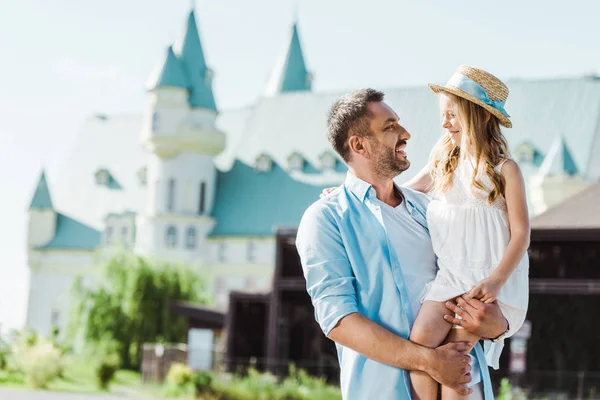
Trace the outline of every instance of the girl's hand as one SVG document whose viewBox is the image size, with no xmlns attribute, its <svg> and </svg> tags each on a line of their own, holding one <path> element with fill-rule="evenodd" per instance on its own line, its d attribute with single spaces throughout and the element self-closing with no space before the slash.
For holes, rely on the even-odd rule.
<svg viewBox="0 0 600 400">
<path fill-rule="evenodd" d="M 327 188 L 323 189 L 322 193 L 320 194 L 320 198 L 323 198 L 327 196 L 337 188 L 338 187 L 329 187 L 331 188 Z"/>
<path fill-rule="evenodd" d="M 503 285 L 501 281 L 494 279 L 490 277 L 483 280 L 473 287 L 467 294 L 467 298 L 474 298 L 479 300 L 484 303 L 489 304 L 493 303 L 496 299 Z"/>
</svg>

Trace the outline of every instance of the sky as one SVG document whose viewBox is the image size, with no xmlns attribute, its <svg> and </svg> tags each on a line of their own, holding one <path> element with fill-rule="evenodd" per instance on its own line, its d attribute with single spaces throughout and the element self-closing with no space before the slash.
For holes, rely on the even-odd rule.
<svg viewBox="0 0 600 400">
<path fill-rule="evenodd" d="M 469 64 L 486 69 L 503 79 L 547 79 L 600 73 L 600 1 L 506 0 L 500 2 L 465 0 L 253 0 L 196 0 L 196 15 L 207 63 L 215 72 L 213 89 L 219 109 L 232 109 L 250 105 L 263 93 L 270 74 L 288 39 L 292 22 L 297 19 L 307 66 L 314 75 L 313 90 L 317 92 L 341 92 L 368 86 L 382 89 L 425 84 L 430 81 L 443 83 L 459 64 Z M 136 114 L 141 112 L 147 99 L 145 83 L 163 59 L 166 46 L 180 39 L 192 2 L 187 0 L 0 0 L 0 225 L 0 326 L 21 327 L 25 320 L 28 279 L 25 244 L 26 211 L 42 167 L 46 169 L 51 190 L 54 176 L 85 119 L 94 114 Z"/>
</svg>

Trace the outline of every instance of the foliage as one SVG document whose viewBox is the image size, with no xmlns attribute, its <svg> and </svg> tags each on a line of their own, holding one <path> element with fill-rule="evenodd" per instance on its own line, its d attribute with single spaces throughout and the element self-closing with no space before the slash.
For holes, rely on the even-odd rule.
<svg viewBox="0 0 600 400">
<path fill-rule="evenodd" d="M 117 350 L 118 346 L 116 342 L 111 340 L 105 340 L 97 345 L 92 353 L 92 357 L 94 368 L 94 372 L 98 389 L 103 390 L 107 390 L 121 364 L 118 352 Z"/>
<path fill-rule="evenodd" d="M 167 374 L 166 379 L 167 383 L 174 386 L 182 386 L 187 384 L 191 382 L 192 378 L 193 372 L 191 368 L 185 364 L 179 363 L 174 363 L 169 370 Z"/>
<path fill-rule="evenodd" d="M 192 380 L 194 387 L 196 395 L 201 395 L 211 393 L 212 389 L 213 375 L 208 371 L 199 371 L 193 374 Z"/>
<path fill-rule="evenodd" d="M 27 384 L 35 388 L 46 388 L 50 382 L 59 376 L 63 367 L 62 353 L 53 343 L 43 340 L 37 340 L 34 344 L 30 345 L 25 342 L 18 344 L 14 350 L 14 358 L 20 370 L 24 373 Z"/>
<path fill-rule="evenodd" d="M 82 335 L 86 345 L 92 345 L 107 340 L 116 342 L 116 350 L 124 368 L 131 369 L 139 369 L 143 343 L 169 343 L 186 341 L 186 324 L 184 319 L 168 311 L 168 304 L 172 301 L 187 301 L 199 303 L 205 303 L 203 284 L 199 277 L 188 267 L 150 261 L 128 253 L 123 253 L 115 256 L 107 262 L 101 284 L 94 286 L 84 285 L 82 278 L 77 280 L 73 291 L 78 300 L 72 323 L 71 336 Z"/>
<path fill-rule="evenodd" d="M 291 367 L 289 376 L 282 381 L 269 373 L 261 373 L 253 369 L 248 370 L 247 376 L 217 375 L 205 371 L 194 375 L 194 382 L 203 381 L 202 385 L 196 384 L 196 395 L 203 400 L 336 400 L 341 399 L 340 389 L 326 384 L 324 379 L 311 377 L 304 371 Z"/>
</svg>

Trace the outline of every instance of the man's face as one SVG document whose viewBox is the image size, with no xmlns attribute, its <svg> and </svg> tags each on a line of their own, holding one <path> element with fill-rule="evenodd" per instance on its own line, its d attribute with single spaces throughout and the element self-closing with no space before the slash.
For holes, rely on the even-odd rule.
<svg viewBox="0 0 600 400">
<path fill-rule="evenodd" d="M 399 119 L 397 115 L 388 105 L 383 102 L 371 103 L 367 106 L 372 115 L 370 126 L 372 134 L 368 139 L 370 149 L 369 156 L 373 170 L 379 176 L 383 178 L 393 178 L 409 168 L 410 163 L 405 152 L 406 142 L 411 136 L 404 127 L 399 124 Z"/>
</svg>

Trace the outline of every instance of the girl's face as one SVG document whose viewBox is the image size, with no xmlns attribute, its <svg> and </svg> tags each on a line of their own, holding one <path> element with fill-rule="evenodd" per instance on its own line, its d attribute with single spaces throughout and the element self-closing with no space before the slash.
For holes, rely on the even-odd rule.
<svg viewBox="0 0 600 400">
<path fill-rule="evenodd" d="M 440 103 L 442 122 L 442 126 L 447 134 L 450 138 L 453 145 L 458 146 L 460 145 L 462 136 L 462 127 L 458 117 L 458 111 L 456 106 L 452 100 L 451 97 L 441 92 L 440 97 Z"/>
</svg>

